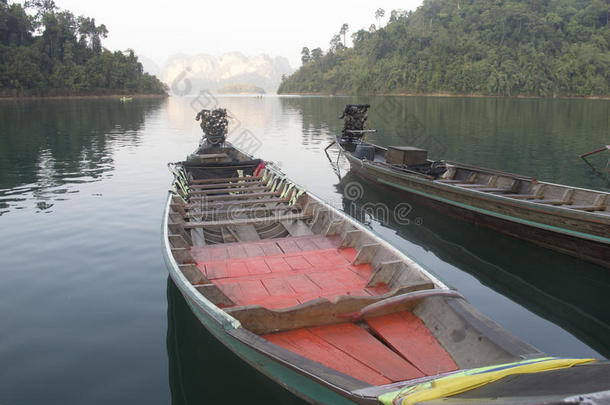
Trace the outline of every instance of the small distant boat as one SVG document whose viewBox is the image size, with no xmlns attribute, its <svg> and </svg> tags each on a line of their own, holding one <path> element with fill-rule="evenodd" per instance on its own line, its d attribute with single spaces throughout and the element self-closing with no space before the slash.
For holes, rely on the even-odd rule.
<svg viewBox="0 0 610 405">
<path fill-rule="evenodd" d="M 477 311 L 457 292 L 368 229 L 293 182 L 270 164 L 243 152 L 226 142 L 226 110 L 202 111 L 199 115 L 207 138 L 187 160 L 170 165 L 175 178 L 166 203 L 163 225 L 163 252 L 169 274 L 195 316 L 211 334 L 252 367 L 309 402 L 328 404 L 406 404 L 449 397 L 453 400 L 504 403 L 519 398 L 519 403 L 536 404 L 569 400 L 574 397 L 596 400 L 590 393 L 610 390 L 610 362 L 549 357 L 506 331 Z M 235 398 L 232 402 L 249 402 L 245 391 L 242 400 Z M 212 363 L 200 367 L 216 367 Z"/>
<path fill-rule="evenodd" d="M 384 147 L 362 141 L 364 134 L 372 131 L 363 129 L 363 121 L 353 129 L 345 129 L 343 133 L 336 137 L 336 142 L 345 154 L 354 173 L 396 191 L 406 193 L 415 200 L 439 209 L 443 212 L 540 245 L 610 268 L 610 193 L 544 182 L 531 177 L 449 161 L 433 161 L 428 159 L 426 150 L 413 147 L 395 146 Z M 352 109 L 363 108 L 363 105 L 354 105 Z M 361 114 L 357 118 L 366 117 Z"/>
<path fill-rule="evenodd" d="M 133 99 L 133 97 L 124 97 L 126 96 L 122 97 L 121 96 L 120 101 L 123 103 L 127 102 L 131 102 Z"/>
</svg>

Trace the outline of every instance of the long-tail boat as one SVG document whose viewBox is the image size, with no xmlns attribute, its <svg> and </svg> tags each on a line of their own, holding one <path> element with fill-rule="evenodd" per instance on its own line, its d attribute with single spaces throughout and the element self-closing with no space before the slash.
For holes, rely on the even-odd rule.
<svg viewBox="0 0 610 405">
<path fill-rule="evenodd" d="M 414 200 L 436 208 L 443 212 L 524 240 L 610 268 L 610 193 L 540 181 L 532 177 L 450 161 L 435 161 L 428 159 L 426 150 L 413 147 L 395 146 L 384 147 L 363 141 L 367 132 L 375 132 L 365 129 L 367 105 L 347 105 L 344 115 L 346 125 L 335 141 L 345 155 L 353 172 L 398 192 L 406 193 Z"/>
<path fill-rule="evenodd" d="M 163 253 L 171 278 L 198 320 L 217 339 L 247 363 L 282 386 L 311 403 L 336 404 L 411 404 L 423 401 L 484 402 L 533 404 L 607 400 L 610 396 L 610 365 L 607 361 L 550 357 L 519 339 L 477 311 L 460 294 L 358 222 L 314 196 L 271 165 L 233 147 L 224 139 L 225 111 L 201 112 L 206 139 L 188 159 L 171 165 L 175 180 L 167 199 L 163 224 Z M 248 402 L 248 392 L 235 391 L 232 402 Z M 200 367 L 216 367 L 212 363 Z"/>
</svg>

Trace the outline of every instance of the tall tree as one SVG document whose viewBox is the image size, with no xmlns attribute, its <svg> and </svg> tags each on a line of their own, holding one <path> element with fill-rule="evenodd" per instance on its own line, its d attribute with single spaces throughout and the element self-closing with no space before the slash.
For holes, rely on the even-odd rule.
<svg viewBox="0 0 610 405">
<path fill-rule="evenodd" d="M 314 48 L 311 52 L 311 57 L 314 62 L 319 62 L 321 58 L 322 58 L 324 54 L 321 48 L 317 47 L 319 48 Z"/>
<path fill-rule="evenodd" d="M 311 58 L 310 52 L 308 47 L 303 47 L 301 51 L 301 58 L 302 64 L 306 64 L 306 63 L 310 62 Z"/>
<path fill-rule="evenodd" d="M 381 8 L 378 8 L 375 12 L 375 17 L 378 23 L 377 26 L 381 28 L 381 24 L 380 20 L 385 14 L 385 10 Z"/>
<path fill-rule="evenodd" d="M 344 23 L 341 28 L 340 30 L 340 34 L 343 35 L 343 45 L 346 46 L 346 35 L 349 30 L 349 25 L 346 23 Z"/>
</svg>

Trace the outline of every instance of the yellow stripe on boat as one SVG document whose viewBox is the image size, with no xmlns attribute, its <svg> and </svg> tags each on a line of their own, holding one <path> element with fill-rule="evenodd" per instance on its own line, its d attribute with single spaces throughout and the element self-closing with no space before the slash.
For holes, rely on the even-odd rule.
<svg viewBox="0 0 610 405">
<path fill-rule="evenodd" d="M 385 405 L 411 405 L 419 402 L 447 397 L 471 390 L 493 382 L 510 375 L 542 372 L 571 367 L 575 365 L 596 361 L 593 359 L 581 359 L 546 357 L 518 362 L 472 369 L 411 386 L 392 392 L 381 395 L 378 399 Z"/>
</svg>

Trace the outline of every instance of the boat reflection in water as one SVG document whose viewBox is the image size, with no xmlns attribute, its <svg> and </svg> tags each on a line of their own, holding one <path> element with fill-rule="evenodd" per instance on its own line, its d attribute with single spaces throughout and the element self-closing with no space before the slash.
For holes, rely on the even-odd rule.
<svg viewBox="0 0 610 405">
<path fill-rule="evenodd" d="M 336 186 L 343 197 L 343 210 L 361 221 L 367 222 L 386 239 L 393 237 L 385 234 L 390 231 L 399 237 L 391 243 L 398 245 L 410 242 L 430 252 L 443 262 L 435 261 L 432 270 L 451 284 L 459 283 L 460 277 L 452 266 L 474 277 L 480 282 L 503 296 L 570 333 L 603 356 L 610 357 L 610 311 L 610 297 L 607 292 L 610 285 L 610 274 L 603 268 L 493 231 L 441 214 L 437 210 L 412 202 L 405 194 L 398 195 L 383 187 L 362 179 L 349 171 Z M 557 337 L 542 330 L 536 332 L 512 331 L 521 333 L 538 333 L 546 345 L 551 346 L 553 350 L 527 338 L 525 340 L 546 351 L 555 353 L 573 350 L 586 352 L 588 348 L 567 348 L 557 341 Z M 409 215 L 410 225 L 399 224 L 393 214 L 395 206 L 407 202 L 411 208 Z M 474 304 L 488 313 L 494 311 L 493 306 L 502 306 L 503 302 L 488 299 L 484 306 Z M 349 185 L 355 183 L 363 192 L 357 193 L 357 199 L 350 198 Z M 468 283 L 455 286 L 473 302 L 476 298 L 467 293 Z M 491 317 L 512 330 L 495 312 Z M 407 253 L 417 260 L 431 255 L 416 256 L 416 251 Z M 499 313 L 507 309 L 494 308 Z M 473 290 L 473 294 L 482 294 L 478 290 Z M 506 320 L 513 316 L 508 312 Z M 389 209 L 378 209 L 383 206 Z"/>
<path fill-rule="evenodd" d="M 306 403 L 279 386 L 238 358 L 219 341 L 211 335 L 194 315 L 170 277 L 168 277 L 167 286 L 168 314 L 167 347 L 169 362 L 169 381 L 173 405 L 188 404 L 213 404 L 238 402 L 237 395 L 250 404 L 266 404 L 273 403 L 290 404 L 304 404 Z"/>
</svg>

